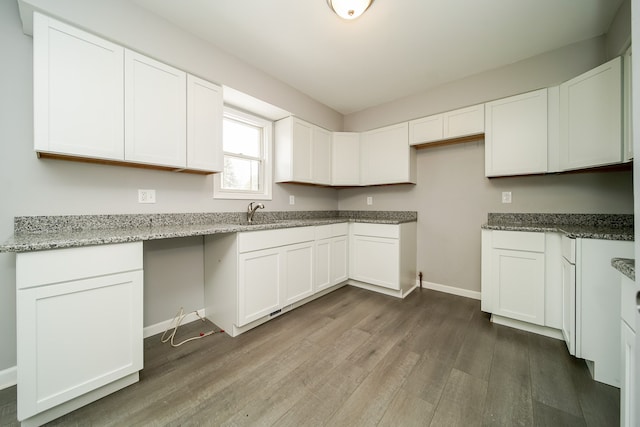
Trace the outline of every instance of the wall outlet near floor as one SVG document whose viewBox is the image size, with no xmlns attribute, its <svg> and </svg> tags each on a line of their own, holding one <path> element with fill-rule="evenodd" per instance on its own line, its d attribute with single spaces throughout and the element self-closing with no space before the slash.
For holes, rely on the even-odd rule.
<svg viewBox="0 0 640 427">
<path fill-rule="evenodd" d="M 295 205 L 295 196 L 293 195 L 289 195 L 289 205 Z"/>
<path fill-rule="evenodd" d="M 502 192 L 502 203 L 511 203 L 512 201 L 512 193 L 510 192 Z"/>
<path fill-rule="evenodd" d="M 138 189 L 138 203 L 156 203 L 156 193 L 154 189 Z"/>
<path fill-rule="evenodd" d="M 369 205 L 373 205 L 373 197 L 369 196 L 367 196 L 366 200 L 366 204 Z"/>
</svg>

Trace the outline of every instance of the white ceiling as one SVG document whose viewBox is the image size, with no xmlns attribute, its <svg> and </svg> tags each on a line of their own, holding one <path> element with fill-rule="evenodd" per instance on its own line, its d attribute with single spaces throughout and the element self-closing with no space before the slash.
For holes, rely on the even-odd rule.
<svg viewBox="0 0 640 427">
<path fill-rule="evenodd" d="M 444 83 L 508 64 L 573 43 L 606 33 L 622 0 L 376 0 L 365 14 L 353 21 L 340 20 L 329 8 L 325 0 L 134 0 L 140 5 L 213 44 L 343 114 L 348 114 L 429 89 Z"/>
</svg>

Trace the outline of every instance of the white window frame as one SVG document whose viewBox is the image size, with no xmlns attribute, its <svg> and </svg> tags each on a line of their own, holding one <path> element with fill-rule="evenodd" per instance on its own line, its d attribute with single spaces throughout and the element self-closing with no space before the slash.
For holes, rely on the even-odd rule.
<svg viewBox="0 0 640 427">
<path fill-rule="evenodd" d="M 222 189 L 222 177 L 223 173 L 214 174 L 214 199 L 261 200 L 272 200 L 272 189 L 273 183 L 272 179 L 273 159 L 272 155 L 273 151 L 273 123 L 270 121 L 261 117 L 225 106 L 223 116 L 239 121 L 245 122 L 254 126 L 261 127 L 263 131 L 263 163 L 262 180 L 259 191 L 243 191 Z"/>
</svg>

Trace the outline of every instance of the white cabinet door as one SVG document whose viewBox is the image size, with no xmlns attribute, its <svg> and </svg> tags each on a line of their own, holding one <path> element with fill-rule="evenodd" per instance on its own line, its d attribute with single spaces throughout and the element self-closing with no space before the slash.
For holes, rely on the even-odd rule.
<svg viewBox="0 0 640 427">
<path fill-rule="evenodd" d="M 214 172 L 223 171 L 222 136 L 223 101 L 222 88 L 214 84 L 191 75 L 187 75 L 187 169 Z"/>
<path fill-rule="evenodd" d="M 491 102 L 485 104 L 485 175 L 489 177 L 543 173 L 547 171 L 547 88 L 536 91 Z"/>
<path fill-rule="evenodd" d="M 415 149 L 408 144 L 408 122 L 385 127 L 362 133 L 361 138 L 361 177 L 364 185 L 375 185 L 399 183 L 416 183 L 416 164 Z"/>
<path fill-rule="evenodd" d="M 143 365 L 142 330 L 142 309 L 143 275 L 142 271 L 118 274 L 17 291 L 18 329 L 18 355 L 19 365 L 18 418 L 22 420 L 66 402 L 142 369 Z"/>
<path fill-rule="evenodd" d="M 238 295 L 238 319 L 237 326 L 242 326 L 269 314 L 281 308 L 283 275 L 283 253 L 279 247 L 252 252 L 239 254 Z"/>
<path fill-rule="evenodd" d="M 621 321 L 621 365 L 622 369 L 621 376 L 620 396 L 621 410 L 621 426 L 630 427 L 637 426 L 636 413 L 636 405 L 638 405 L 636 385 L 635 383 L 637 350 L 636 345 L 636 334 L 625 321 Z"/>
<path fill-rule="evenodd" d="M 472 106 L 444 113 L 444 119 L 443 123 L 444 131 L 444 138 L 448 139 L 480 134 L 484 133 L 484 104 Z"/>
<path fill-rule="evenodd" d="M 349 252 L 348 247 L 348 238 L 345 234 L 345 236 L 336 237 L 332 239 L 331 244 L 331 282 L 333 285 L 341 283 L 349 278 L 349 272 L 348 268 L 349 264 L 348 259 Z"/>
<path fill-rule="evenodd" d="M 125 159 L 134 162 L 180 168 L 186 168 L 186 73 L 155 60 L 125 49 Z"/>
<path fill-rule="evenodd" d="M 124 76 L 124 48 L 39 14 L 34 13 L 34 147 L 36 151 L 65 155 L 115 160 L 124 160 L 124 107 L 123 98 Z"/>
<path fill-rule="evenodd" d="M 313 152 L 312 179 L 315 184 L 327 185 L 331 185 L 332 178 L 331 174 L 332 154 L 332 136 L 331 132 L 318 127 L 314 127 L 313 132 Z"/>
<path fill-rule="evenodd" d="M 360 185 L 360 134 L 356 132 L 333 132 L 332 157 L 332 185 L 337 186 L 356 186 Z"/>
<path fill-rule="evenodd" d="M 499 249 L 494 249 L 492 257 L 492 268 L 494 291 L 494 314 L 539 325 L 544 325 L 544 253 Z"/>
<path fill-rule="evenodd" d="M 399 275 L 399 239 L 377 237 L 358 235 L 354 235 L 352 240 L 353 246 L 351 253 L 351 278 L 360 281 L 396 290 L 400 290 Z"/>
<path fill-rule="evenodd" d="M 341 236 L 318 240 L 316 243 L 315 266 L 315 288 L 316 292 L 330 287 L 345 281 L 349 278 L 348 267 L 348 236 Z"/>
<path fill-rule="evenodd" d="M 292 304 L 314 294 L 314 275 L 313 271 L 314 259 L 314 242 L 307 242 L 283 247 L 285 265 L 284 269 L 285 273 L 284 281 L 285 293 L 284 305 Z"/>
<path fill-rule="evenodd" d="M 560 168 L 566 170 L 617 163 L 622 161 L 622 82 L 621 59 L 619 57 L 560 85 Z"/>
<path fill-rule="evenodd" d="M 409 141 L 410 145 L 417 145 L 437 141 L 444 139 L 443 114 L 438 114 L 410 121 L 409 124 Z"/>
</svg>

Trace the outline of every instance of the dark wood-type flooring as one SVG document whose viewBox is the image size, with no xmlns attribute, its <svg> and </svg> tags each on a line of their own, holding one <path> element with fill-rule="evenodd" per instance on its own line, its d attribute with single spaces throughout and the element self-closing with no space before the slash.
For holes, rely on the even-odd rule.
<svg viewBox="0 0 640 427">
<path fill-rule="evenodd" d="M 235 338 L 220 333 L 174 348 L 160 342 L 159 335 L 145 339 L 145 365 L 140 382 L 54 421 L 51 425 L 131 426 L 136 425 L 179 426 L 257 425 L 301 426 L 619 426 L 619 390 L 593 381 L 583 361 L 568 355 L 564 342 L 492 324 L 481 310 L 479 301 L 428 290 L 416 291 L 402 300 L 347 286 Z M 0 426 L 17 425 L 15 410 L 16 387 L 0 390 Z M 208 330 L 211 325 L 195 322 L 181 328 L 177 338 Z"/>
</svg>

